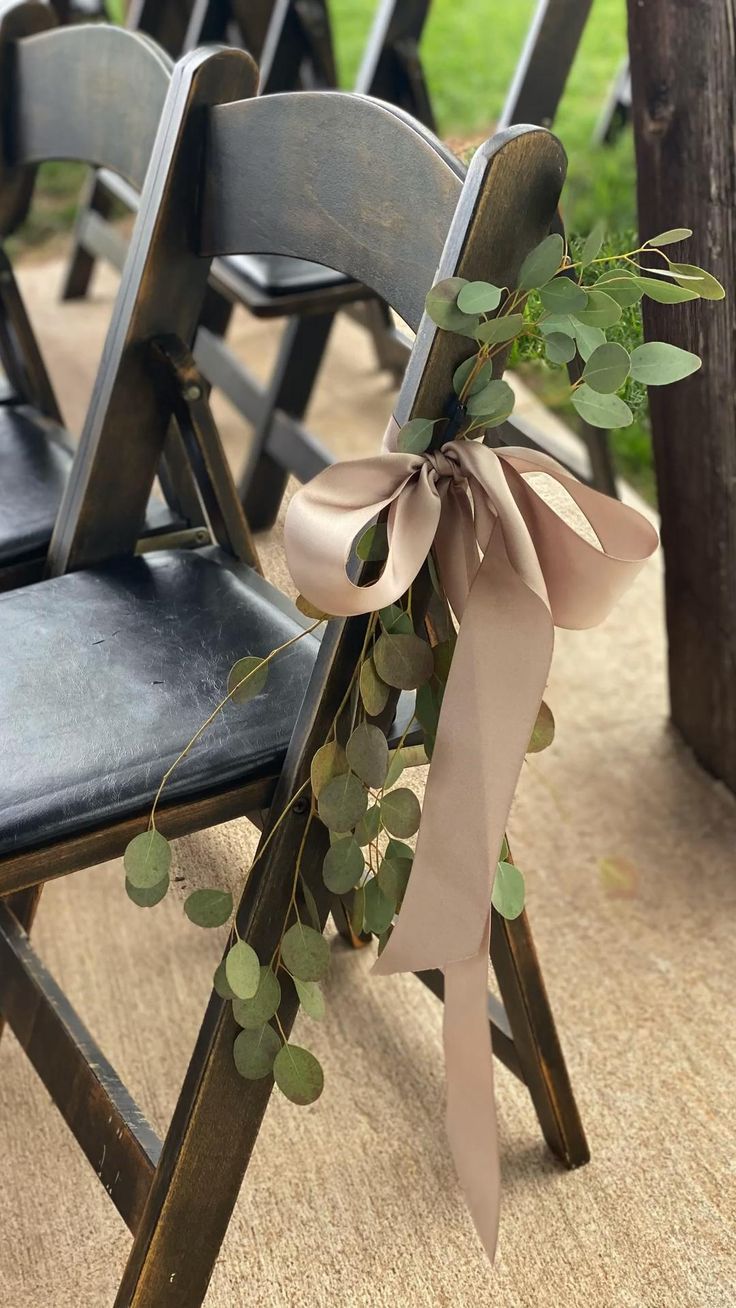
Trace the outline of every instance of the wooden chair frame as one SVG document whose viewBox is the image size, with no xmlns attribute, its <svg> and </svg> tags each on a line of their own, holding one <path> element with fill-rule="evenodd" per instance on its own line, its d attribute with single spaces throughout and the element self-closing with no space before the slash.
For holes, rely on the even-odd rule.
<svg viewBox="0 0 736 1308">
<path fill-rule="evenodd" d="M 231 252 L 267 250 L 310 260 L 318 254 L 386 299 L 418 333 L 395 413 L 401 423 L 418 411 L 440 411 L 468 343 L 436 330 L 422 312 L 424 293 L 435 277 L 455 274 L 511 283 L 525 254 L 550 229 L 564 175 L 564 152 L 548 132 L 515 128 L 479 149 L 464 184 L 430 137 L 398 111 L 356 96 L 292 95 L 242 100 L 255 90 L 255 67 L 245 54 L 233 50 L 189 55 L 177 68 L 171 86 L 94 395 L 49 556 L 54 576 L 130 552 L 178 400 L 144 359 L 158 340 L 158 353 L 187 360 L 206 292 L 210 258 Z M 236 1029 L 230 1007 L 213 990 L 169 1130 L 162 1147 L 32 951 L 27 932 L 43 881 L 121 852 L 141 819 L 123 822 L 0 862 L 0 1010 L 4 1013 L 83 1149 L 103 1166 L 97 1173 L 135 1236 L 115 1303 L 117 1308 L 194 1308 L 202 1302 L 270 1095 L 271 1081 L 245 1083 L 236 1075 L 231 1052 Z M 289 870 L 301 844 L 303 872 L 324 921 L 332 905 L 320 878 L 328 834 L 316 823 L 304 839 L 309 802 L 293 801 L 356 666 L 367 620 L 331 622 L 281 772 L 263 782 L 159 810 L 158 825 L 169 837 L 241 814 L 264 815 L 263 830 L 270 843 L 248 880 L 237 911 L 238 932 L 265 958 L 276 945 L 291 896 Z M 567 1167 L 582 1164 L 589 1156 L 525 915 L 511 923 L 495 920 L 492 956 L 505 1007 L 490 1010 L 494 1050 L 528 1085 L 546 1140 Z M 200 193 L 199 243 L 190 245 L 182 215 Z M 380 169 L 349 149 L 353 131 L 373 142 Z M 297 1009 L 296 994 L 286 984 L 279 1018 L 288 1033 Z M 115 454 L 125 441 L 126 478 L 116 476 Z M 385 230 L 385 199 L 395 203 L 395 225 Z M 421 978 L 439 993 L 442 981 L 433 974 Z M 304 223 L 307 207 L 320 217 L 320 225 Z M 160 341 L 162 331 L 174 334 L 181 346 Z M 240 512 L 230 484 L 230 510 Z M 410 230 L 412 259 L 404 257 Z M 227 477 L 217 493 L 227 498 Z M 268 168 L 275 154 L 283 166 Z"/>
</svg>

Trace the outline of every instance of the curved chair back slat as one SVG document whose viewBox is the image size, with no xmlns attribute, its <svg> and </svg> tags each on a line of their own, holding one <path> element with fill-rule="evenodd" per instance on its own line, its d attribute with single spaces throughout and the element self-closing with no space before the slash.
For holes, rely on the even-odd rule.
<svg viewBox="0 0 736 1308">
<path fill-rule="evenodd" d="M 142 187 L 171 76 L 171 66 L 166 56 L 144 37 L 121 28 L 101 24 L 53 29 L 19 40 L 14 48 L 12 133 L 5 146 L 7 165 L 32 165 L 55 159 L 80 161 L 114 170 L 138 189 Z"/>
<path fill-rule="evenodd" d="M 418 327 L 425 295 L 432 282 L 462 186 L 461 176 L 435 138 L 391 107 L 355 94 L 325 91 L 282 94 L 219 106 L 211 111 L 201 229 L 201 252 L 210 255 L 236 253 L 289 255 L 320 263 L 362 282 L 388 302 L 412 328 Z"/>
</svg>

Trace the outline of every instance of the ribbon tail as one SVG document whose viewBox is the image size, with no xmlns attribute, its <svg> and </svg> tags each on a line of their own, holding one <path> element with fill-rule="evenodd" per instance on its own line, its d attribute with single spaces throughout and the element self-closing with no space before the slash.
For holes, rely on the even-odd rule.
<svg viewBox="0 0 736 1308">
<path fill-rule="evenodd" d="M 493 1058 L 487 1005 L 490 914 L 481 947 L 475 956 L 446 965 L 445 972 L 444 1044 L 446 1069 L 446 1127 L 457 1175 L 478 1234 L 489 1258 L 493 1261 L 497 1242 L 500 1207 L 500 1166 L 494 1092 Z"/>
</svg>

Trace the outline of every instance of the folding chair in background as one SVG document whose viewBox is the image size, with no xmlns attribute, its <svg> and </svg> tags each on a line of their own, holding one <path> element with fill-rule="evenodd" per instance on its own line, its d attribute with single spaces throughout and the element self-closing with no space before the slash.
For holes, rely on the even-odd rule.
<svg viewBox="0 0 736 1308">
<path fill-rule="evenodd" d="M 449 399 L 463 345 L 423 317 L 424 296 L 438 272 L 512 284 L 523 258 L 550 228 L 564 174 L 564 152 L 548 132 L 519 128 L 481 147 L 467 177 L 428 132 L 380 102 L 341 93 L 255 97 L 257 70 L 247 54 L 232 50 L 189 54 L 174 71 L 100 372 L 50 550 L 50 579 L 0 597 L 0 713 L 5 724 L 2 747 L 13 764 L 0 770 L 0 1008 L 135 1238 L 115 1308 L 194 1308 L 201 1303 L 264 1115 L 272 1082 L 242 1082 L 232 1060 L 236 1029 L 230 1005 L 212 992 L 169 1130 L 162 1145 L 34 952 L 26 927 L 44 881 L 120 854 L 131 835 L 144 828 L 157 780 L 211 707 L 232 663 L 244 653 L 264 654 L 304 629 L 301 614 L 262 578 L 191 355 L 212 257 L 246 252 L 322 260 L 385 299 L 418 334 L 397 407 L 399 422 Z M 309 803 L 293 801 L 358 664 L 366 621 L 332 622 L 321 642 L 309 635 L 273 664 L 269 692 L 243 705 L 237 731 L 215 724 L 204 749 L 192 752 L 174 775 L 156 823 L 169 838 L 246 813 L 272 838 L 249 878 L 237 911 L 238 931 L 264 958 L 272 954 L 288 911 L 296 850 L 323 921 L 335 904 L 320 881 L 328 834 L 316 823 L 304 839 Z M 569 1167 L 589 1156 L 526 919 L 495 923 L 492 957 L 504 1003 L 489 1006 L 495 1052 L 526 1082 L 550 1148 Z M 43 156 L 88 157 L 82 122 L 64 132 L 62 83 L 69 79 L 56 32 L 17 41 L 11 119 L 36 122 L 30 159 L 19 134 L 15 165 Z M 134 555 L 136 542 L 173 414 L 185 437 L 217 547 Z M 288 1033 L 298 1004 L 285 977 L 279 1020 Z M 101 131 L 100 113 L 85 115 L 88 133 Z M 46 113 L 33 114 L 42 86 Z M 441 977 L 422 978 L 441 991 Z"/>
</svg>

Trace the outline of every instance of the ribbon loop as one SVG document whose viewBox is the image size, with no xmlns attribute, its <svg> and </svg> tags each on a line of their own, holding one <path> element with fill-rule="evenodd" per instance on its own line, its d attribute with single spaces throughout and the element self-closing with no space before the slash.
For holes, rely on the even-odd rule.
<svg viewBox="0 0 736 1308">
<path fill-rule="evenodd" d="M 433 545 L 446 594 L 460 626 L 442 706 L 411 877 L 394 932 L 373 970 L 378 974 L 438 968 L 445 970 L 445 1037 L 448 1133 L 458 1175 L 479 1233 L 491 1257 L 495 1249 L 500 1204 L 487 989 L 491 889 L 508 814 L 549 671 L 555 626 L 582 628 L 599 624 L 657 546 L 657 532 L 639 513 L 581 484 L 549 456 L 511 447 L 496 449 L 460 439 L 418 456 L 392 450 L 397 425 L 392 418 L 379 457 L 333 465 L 296 493 L 286 514 L 285 545 L 290 572 L 303 595 L 328 613 L 345 616 L 371 612 L 401 598 L 418 573 Z M 389 554 L 379 581 L 360 588 L 347 577 L 346 566 L 356 536 L 387 507 Z M 530 473 L 548 473 L 568 492 L 593 529 L 601 548 L 582 537 L 549 506 L 527 478 Z"/>
</svg>

